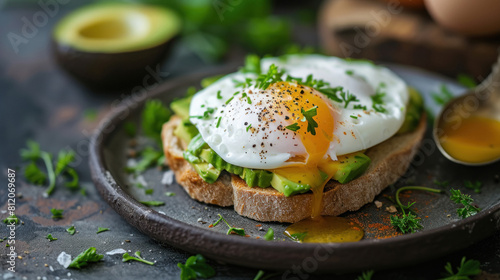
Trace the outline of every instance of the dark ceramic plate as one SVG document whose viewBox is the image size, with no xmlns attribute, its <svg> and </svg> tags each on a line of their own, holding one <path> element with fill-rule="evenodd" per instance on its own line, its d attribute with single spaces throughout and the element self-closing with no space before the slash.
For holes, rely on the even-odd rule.
<svg viewBox="0 0 500 280">
<path fill-rule="evenodd" d="M 130 139 L 126 134 L 123 126 L 128 120 L 138 124 L 145 99 L 156 98 L 167 104 L 175 98 L 183 95 L 189 86 L 198 86 L 203 77 L 231 71 L 235 68 L 227 68 L 182 78 L 177 78 L 160 85 L 149 93 L 129 98 L 104 121 L 94 135 L 91 144 L 90 165 L 93 179 L 102 197 L 129 223 L 147 235 L 163 244 L 168 244 L 193 253 L 200 253 L 209 258 L 233 264 L 271 270 L 291 270 L 297 266 L 308 272 L 338 272 L 387 268 L 408 265 L 438 257 L 466 247 L 492 234 L 500 228 L 500 184 L 494 180 L 500 172 L 500 163 L 482 167 L 467 167 L 458 165 L 447 160 L 439 153 L 428 131 L 420 149 L 406 174 L 395 184 L 387 189 L 375 199 L 384 204 L 378 209 L 372 202 L 355 212 L 342 215 L 359 223 L 366 232 L 364 239 L 357 243 L 300 244 L 288 240 L 282 233 L 288 224 L 272 223 L 262 223 L 237 215 L 231 207 L 222 208 L 191 200 L 178 184 L 161 185 L 163 171 L 151 169 L 142 176 L 148 187 L 154 189 L 154 195 L 146 195 L 144 189 L 138 188 L 124 171 L 127 164 L 127 154 Z M 418 192 L 408 192 L 403 195 L 403 203 L 416 201 L 414 208 L 422 219 L 423 228 L 420 232 L 404 235 L 399 235 L 389 223 L 390 214 L 384 208 L 391 205 L 395 189 L 407 185 L 420 185 L 436 187 L 434 180 L 449 181 L 450 185 L 443 188 L 447 194 L 434 194 Z M 438 91 L 441 84 L 446 84 L 452 92 L 460 93 L 463 89 L 452 81 L 421 70 L 395 65 L 388 65 L 400 76 L 423 93 L 430 111 L 436 114 L 438 109 L 433 102 L 431 92 Z M 457 205 L 449 199 L 449 187 L 457 188 L 470 195 L 482 209 L 479 214 L 462 220 L 456 214 Z M 207 226 L 217 219 L 217 214 L 221 214 L 233 225 L 244 228 L 249 237 L 225 235 L 227 229 L 223 223 L 211 229 Z M 464 180 L 481 181 L 483 186 L 480 195 L 464 187 Z M 144 200 L 160 200 L 166 202 L 165 206 L 150 208 L 138 202 Z M 261 239 L 269 227 L 274 228 L 275 238 L 274 243 Z M 169 197 L 163 194 L 168 191 L 177 195 Z M 140 138 L 139 142 L 147 146 L 145 140 Z"/>
</svg>

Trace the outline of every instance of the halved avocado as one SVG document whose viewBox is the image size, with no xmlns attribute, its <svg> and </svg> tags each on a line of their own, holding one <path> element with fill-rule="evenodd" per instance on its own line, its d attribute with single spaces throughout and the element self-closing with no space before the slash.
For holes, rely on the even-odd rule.
<svg viewBox="0 0 500 280">
<path fill-rule="evenodd" d="M 172 11 L 162 7 L 123 3 L 100 3 L 81 8 L 69 14 L 58 23 L 53 34 L 53 44 L 56 57 L 62 66 L 79 79 L 93 86 L 104 87 L 120 87 L 134 84 L 146 86 L 159 82 L 158 78 L 163 78 L 156 64 L 164 57 L 172 42 L 181 29 L 181 21 L 178 15 Z"/>
</svg>

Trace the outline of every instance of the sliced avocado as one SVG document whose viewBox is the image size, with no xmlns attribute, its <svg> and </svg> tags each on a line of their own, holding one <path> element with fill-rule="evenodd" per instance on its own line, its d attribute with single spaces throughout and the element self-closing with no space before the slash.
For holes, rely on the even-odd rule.
<svg viewBox="0 0 500 280">
<path fill-rule="evenodd" d="M 357 178 L 363 174 L 371 163 L 371 159 L 363 153 L 358 152 L 347 155 L 339 156 L 337 161 L 330 161 L 327 163 L 321 165 L 320 167 L 323 171 L 327 173 L 331 173 L 335 172 L 332 178 L 333 179 L 343 184 L 353 180 Z"/>
<path fill-rule="evenodd" d="M 272 187 L 282 193 L 287 197 L 297 194 L 304 193 L 310 190 L 311 187 L 307 184 L 301 184 L 293 182 L 289 180 L 282 176 L 273 173 L 273 176 L 271 182 Z"/>
<path fill-rule="evenodd" d="M 189 109 L 192 97 L 193 96 L 189 96 L 184 98 L 178 99 L 171 102 L 170 107 L 175 114 L 179 116 L 184 120 L 188 119 L 189 117 Z"/>
<path fill-rule="evenodd" d="M 53 49 L 59 63 L 72 74 L 81 80 L 92 86 L 114 88 L 140 84 L 149 85 L 158 82 L 165 77 L 157 66 L 171 46 L 174 39 L 180 32 L 182 28 L 181 19 L 174 11 L 163 7 L 128 3 L 108 3 L 91 4 L 78 9 L 69 14 L 56 24 L 53 34 Z"/>
<path fill-rule="evenodd" d="M 190 142 L 195 136 L 199 134 L 199 132 L 197 128 L 188 120 L 184 120 L 176 127 L 174 131 L 174 135 L 178 137 L 187 143 L 191 143 Z"/>
<path fill-rule="evenodd" d="M 405 119 L 401 127 L 396 134 L 399 134 L 409 132 L 415 130 L 418 125 L 424 108 L 424 104 L 423 99 L 417 90 L 411 87 L 408 88 L 409 94 L 409 100 L 406 112 Z"/>
<path fill-rule="evenodd" d="M 222 73 L 221 75 L 217 75 L 208 77 L 201 80 L 201 85 L 204 89 L 205 88 L 216 82 L 218 80 L 224 76 Z"/>
<path fill-rule="evenodd" d="M 220 175 L 220 171 L 218 170 L 210 164 L 205 162 L 194 164 L 193 165 L 193 166 L 196 171 L 200 176 L 202 179 L 208 183 L 212 183 L 216 181 Z"/>
<path fill-rule="evenodd" d="M 257 186 L 263 188 L 269 187 L 273 178 L 273 173 L 269 171 L 265 170 L 257 169 L 244 168 L 243 174 L 240 177 L 245 180 L 245 181 L 249 187 L 252 187 Z"/>
<path fill-rule="evenodd" d="M 203 148 L 208 148 L 208 146 L 201 136 L 201 134 L 199 134 L 192 138 L 186 150 L 186 152 L 188 152 L 197 157 L 198 156 L 199 156 Z"/>
</svg>

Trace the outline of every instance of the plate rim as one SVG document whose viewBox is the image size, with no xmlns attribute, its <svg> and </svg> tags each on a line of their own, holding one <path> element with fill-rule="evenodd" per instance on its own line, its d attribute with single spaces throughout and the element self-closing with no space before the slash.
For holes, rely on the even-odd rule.
<svg viewBox="0 0 500 280">
<path fill-rule="evenodd" d="M 250 267 L 268 269 L 290 269 L 293 265 L 290 260 L 300 261 L 299 256 L 304 260 L 318 252 L 318 248 L 333 252 L 326 261 L 318 262 L 316 272 L 341 272 L 356 271 L 370 268 L 388 268 L 415 263 L 412 258 L 401 258 L 396 261 L 386 265 L 376 261 L 371 264 L 355 265 L 345 268 L 345 261 L 340 261 L 336 256 L 343 253 L 363 252 L 367 245 L 373 247 L 377 250 L 399 250 L 407 243 L 429 244 L 428 240 L 440 240 L 444 232 L 461 238 L 467 236 L 462 233 L 480 228 L 485 231 L 468 242 L 463 242 L 453 250 L 445 250 L 437 251 L 433 257 L 438 257 L 469 246 L 478 241 L 491 235 L 500 228 L 500 203 L 497 203 L 473 216 L 435 228 L 410 234 L 383 239 L 366 239 L 352 243 L 327 243 L 323 244 L 311 243 L 277 242 L 267 242 L 262 240 L 230 236 L 191 225 L 179 220 L 174 219 L 140 203 L 118 185 L 107 168 L 107 164 L 104 160 L 103 149 L 107 140 L 113 133 L 118 125 L 126 120 L 120 116 L 127 111 L 138 110 L 147 100 L 184 85 L 191 85 L 205 77 L 235 70 L 237 66 L 230 64 L 170 79 L 149 90 L 138 99 L 131 95 L 125 99 L 99 123 L 90 140 L 90 146 L 89 164 L 92 178 L 101 197 L 123 218 L 130 224 L 145 234 L 161 243 L 165 244 L 194 253 L 200 253 L 210 258 L 229 263 Z M 241 259 L 235 257 L 241 254 L 239 249 L 225 254 L 214 253 L 239 246 L 253 248 L 252 252 L 266 252 L 267 259 L 286 253 L 290 254 L 288 258 L 283 259 L 283 266 L 278 262 L 261 262 L 249 261 L 248 257 Z M 399 68 L 436 77 L 449 83 L 454 83 L 450 78 L 415 67 L 389 63 L 380 65 L 386 66 L 397 74 Z M 191 243 L 182 241 L 183 238 L 192 241 L 194 237 L 206 238 L 213 245 L 207 246 L 198 241 Z M 143 216 L 145 219 L 135 219 L 131 214 Z M 168 228 L 167 232 L 157 232 L 161 228 Z M 496 220 L 496 226 L 487 227 Z M 147 219 L 150 225 L 141 222 Z M 156 223 L 158 229 L 153 228 Z M 221 250 L 214 249 L 221 246 Z"/>
</svg>

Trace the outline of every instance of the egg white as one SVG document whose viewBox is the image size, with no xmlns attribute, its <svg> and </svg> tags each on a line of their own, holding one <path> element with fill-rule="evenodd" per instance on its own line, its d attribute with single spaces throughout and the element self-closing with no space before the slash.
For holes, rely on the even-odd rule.
<svg viewBox="0 0 500 280">
<path fill-rule="evenodd" d="M 340 58 L 317 55 L 290 55 L 284 58 L 264 58 L 261 62 L 262 73 L 266 73 L 271 64 L 275 64 L 288 75 L 304 79 L 311 73 L 315 79 L 321 79 L 329 83 L 331 87 L 341 86 L 356 96 L 361 101 L 350 104 L 346 109 L 342 104 L 329 100 L 339 114 L 335 117 L 334 136 L 327 153 L 334 161 L 337 156 L 364 150 L 384 141 L 396 133 L 403 123 L 409 97 L 406 83 L 388 69 L 363 62 L 346 61 Z M 226 76 L 199 92 L 193 97 L 190 107 L 191 122 L 198 128 L 203 138 L 212 149 L 226 161 L 237 166 L 260 169 L 272 169 L 289 165 L 286 161 L 296 155 L 306 154 L 305 148 L 300 139 L 288 131 L 280 131 L 272 128 L 262 129 L 258 114 L 264 107 L 263 102 L 270 98 L 264 94 L 258 94 L 254 86 L 244 89 L 235 87 L 235 80 L 242 81 L 246 78 L 256 79 L 256 74 L 237 72 Z M 386 112 L 382 113 L 373 111 L 371 97 L 382 82 L 385 86 L 382 91 L 386 94 L 383 99 Z M 203 115 L 207 108 L 214 108 L 214 112 L 207 119 L 195 117 Z M 354 104 L 366 105 L 367 110 L 353 109 Z M 249 105 L 247 98 L 241 98 L 244 91 L 251 100 Z M 353 72 L 349 76 L 345 71 Z M 279 119 L 274 125 L 279 125 Z"/>
</svg>

